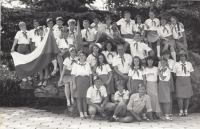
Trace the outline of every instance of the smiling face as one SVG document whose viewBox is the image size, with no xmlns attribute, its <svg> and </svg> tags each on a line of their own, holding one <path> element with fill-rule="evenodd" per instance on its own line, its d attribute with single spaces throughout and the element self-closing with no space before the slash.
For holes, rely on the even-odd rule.
<svg viewBox="0 0 200 129">
<path fill-rule="evenodd" d="M 176 19 L 172 17 L 171 19 L 170 19 L 172 24 L 174 25 L 178 24 L 177 23 Z"/>
<path fill-rule="evenodd" d="M 142 23 L 141 22 L 141 18 L 140 17 L 136 17 L 138 18 L 136 19 L 138 24 Z"/>
<path fill-rule="evenodd" d="M 139 65 L 139 59 L 138 58 L 134 58 L 133 61 L 134 64 L 137 68 Z"/>
<path fill-rule="evenodd" d="M 129 21 L 131 16 L 130 13 L 125 13 L 124 16 L 125 20 L 128 21 Z"/>
<path fill-rule="evenodd" d="M 86 59 L 86 55 L 82 53 L 80 53 L 79 56 L 80 61 L 85 61 Z"/>
<path fill-rule="evenodd" d="M 153 60 L 152 59 L 148 59 L 147 61 L 148 65 L 148 67 L 151 67 L 153 64 Z"/>
<path fill-rule="evenodd" d="M 102 84 L 102 80 L 100 79 L 96 79 L 98 80 L 94 80 L 96 81 L 94 82 L 98 89 Z"/>
<path fill-rule="evenodd" d="M 58 27 L 62 27 L 63 23 L 63 21 L 61 20 L 57 20 L 56 23 L 58 26 Z"/>
<path fill-rule="evenodd" d="M 107 50 L 110 51 L 111 51 L 112 47 L 111 43 L 107 43 L 106 46 Z"/>
<path fill-rule="evenodd" d="M 118 51 L 119 55 L 124 55 L 124 47 L 122 46 L 118 46 L 117 49 L 117 53 Z"/>
<path fill-rule="evenodd" d="M 167 66 L 167 62 L 165 60 L 161 60 L 161 66 L 163 67 Z"/>
<path fill-rule="evenodd" d="M 149 12 L 149 15 L 150 19 L 154 19 L 155 17 L 155 13 L 153 12 Z"/>
<path fill-rule="evenodd" d="M 49 21 L 47 24 L 47 25 L 49 28 L 53 28 L 53 21 Z"/>
<path fill-rule="evenodd" d="M 75 28 L 75 24 L 74 23 L 70 23 L 69 26 L 70 30 L 74 30 Z"/>
<path fill-rule="evenodd" d="M 32 23 L 34 24 L 34 28 L 37 28 L 39 25 L 39 23 L 37 22 Z"/>
<path fill-rule="evenodd" d="M 98 59 L 101 65 L 102 63 L 103 65 L 104 58 L 101 54 L 100 56 L 99 54 Z"/>
<path fill-rule="evenodd" d="M 93 46 L 93 49 L 92 49 L 95 54 L 98 54 L 99 50 L 100 49 L 96 46 Z"/>
<path fill-rule="evenodd" d="M 136 42 L 140 42 L 141 41 L 141 37 L 140 34 L 136 34 L 134 35 L 134 39 Z"/>
<path fill-rule="evenodd" d="M 161 25 L 164 26 L 166 25 L 166 20 L 164 19 L 161 20 Z"/>
</svg>

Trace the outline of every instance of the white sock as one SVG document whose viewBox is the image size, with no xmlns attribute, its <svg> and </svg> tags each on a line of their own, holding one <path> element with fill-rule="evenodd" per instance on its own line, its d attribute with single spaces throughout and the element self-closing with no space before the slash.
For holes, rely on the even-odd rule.
<svg viewBox="0 0 200 129">
<path fill-rule="evenodd" d="M 157 56 L 160 57 L 160 46 L 157 46 Z"/>
<path fill-rule="evenodd" d="M 83 112 L 80 112 L 80 117 L 84 117 Z"/>
<path fill-rule="evenodd" d="M 172 57 L 176 63 L 176 52 L 171 52 Z"/>
<path fill-rule="evenodd" d="M 180 113 L 183 113 L 183 110 L 180 110 Z"/>
<path fill-rule="evenodd" d="M 187 109 L 186 108 L 184 112 L 187 113 Z"/>
<path fill-rule="evenodd" d="M 116 118 L 115 114 L 114 116 L 113 114 L 113 118 Z"/>
<path fill-rule="evenodd" d="M 84 115 L 87 116 L 88 116 L 86 111 L 85 113 L 84 111 Z"/>
</svg>

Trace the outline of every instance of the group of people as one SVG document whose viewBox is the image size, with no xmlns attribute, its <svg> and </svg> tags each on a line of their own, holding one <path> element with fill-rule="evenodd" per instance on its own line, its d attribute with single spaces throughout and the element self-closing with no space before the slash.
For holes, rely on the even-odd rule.
<svg viewBox="0 0 200 129">
<path fill-rule="evenodd" d="M 17 43 L 18 45 L 17 52 L 23 54 L 27 54 L 38 48 L 42 42 L 44 36 L 47 31 L 52 31 L 60 52 L 52 61 L 54 68 L 51 74 L 47 66 L 39 72 L 40 81 L 38 87 L 44 87 L 48 84 L 48 75 L 54 76 L 59 70 L 60 78 L 58 82 L 58 86 L 64 86 L 67 103 L 68 108 L 76 102 L 78 110 L 80 114 L 80 118 L 89 118 L 94 119 L 97 112 L 104 118 L 111 116 L 108 121 L 112 122 L 116 121 L 125 122 L 131 122 L 135 120 L 140 121 L 144 119 L 150 120 L 159 119 L 164 113 L 163 120 L 172 120 L 169 115 L 172 115 L 172 94 L 174 93 L 178 99 L 179 111 L 179 117 L 188 116 L 188 110 L 189 100 L 193 93 L 190 78 L 191 74 L 194 70 L 191 63 L 187 61 L 187 45 L 184 27 L 182 23 L 178 22 L 177 18 L 173 16 L 170 18 L 171 22 L 168 22 L 166 18 L 157 19 L 153 11 L 149 11 L 149 18 L 143 23 L 142 16 L 137 15 L 134 21 L 131 18 L 131 13 L 125 10 L 124 17 L 115 23 L 113 22 L 111 17 L 106 17 L 104 22 L 101 22 L 98 17 L 94 17 L 94 22 L 90 25 L 88 20 L 83 20 L 83 25 L 84 29 L 81 30 L 82 40 L 83 40 L 81 50 L 77 50 L 75 42 L 77 30 L 75 20 L 71 19 L 67 22 L 69 27 L 63 26 L 63 17 L 57 17 L 55 26 L 51 17 L 46 20 L 47 28 L 40 26 L 37 20 L 33 20 L 34 29 L 27 31 L 25 22 L 19 22 L 20 31 L 17 32 L 11 51 L 13 51 Z M 21 80 L 23 84 L 33 79 L 29 77 Z M 156 58 L 160 60 L 157 67 L 154 62 Z M 176 60 L 176 51 L 180 58 L 180 62 Z M 155 43 L 156 49 L 152 49 Z"/>
</svg>

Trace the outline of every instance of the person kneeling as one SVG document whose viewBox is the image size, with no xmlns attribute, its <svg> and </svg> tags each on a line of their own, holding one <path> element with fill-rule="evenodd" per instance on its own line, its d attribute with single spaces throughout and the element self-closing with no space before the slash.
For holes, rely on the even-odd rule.
<svg viewBox="0 0 200 129">
<path fill-rule="evenodd" d="M 104 120 L 105 116 L 105 113 L 104 112 L 106 105 L 106 104 L 108 101 L 108 99 L 106 89 L 102 84 L 102 80 L 97 76 L 95 76 L 94 79 L 94 85 L 90 87 L 89 88 L 87 92 L 87 97 L 86 95 L 87 101 L 86 99 L 89 108 L 88 109 L 90 115 L 92 120 L 94 120 L 96 112 L 98 111 Z"/>
<path fill-rule="evenodd" d="M 126 90 L 125 89 L 124 81 L 123 80 L 119 80 L 117 83 L 117 87 L 118 91 L 115 92 L 114 99 L 114 103 L 109 103 L 109 105 L 114 105 L 111 107 L 114 107 L 114 112 L 113 116 L 109 119 L 109 123 L 110 122 L 118 121 L 120 119 L 116 116 L 124 117 L 126 113 L 127 105 L 129 98 L 129 92 L 130 91 Z"/>
<path fill-rule="evenodd" d="M 128 123 L 132 122 L 135 118 L 137 121 L 141 121 L 140 115 L 144 109 L 147 109 L 147 113 L 150 120 L 153 121 L 152 115 L 152 111 L 150 98 L 146 93 L 145 95 L 146 91 L 146 90 L 144 85 L 140 84 L 139 87 L 139 93 L 132 94 L 130 98 L 129 102 L 127 106 L 127 109 L 125 117 L 121 118 L 118 120 L 119 122 Z"/>
</svg>

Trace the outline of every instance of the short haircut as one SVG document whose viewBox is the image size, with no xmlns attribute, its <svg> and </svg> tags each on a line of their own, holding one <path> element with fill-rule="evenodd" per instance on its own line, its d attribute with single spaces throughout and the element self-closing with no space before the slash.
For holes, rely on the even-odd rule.
<svg viewBox="0 0 200 129">
<path fill-rule="evenodd" d="M 163 57 L 159 60 L 162 61 L 168 62 L 166 58 Z"/>
<path fill-rule="evenodd" d="M 153 56 L 149 56 L 145 59 L 148 60 L 153 60 L 154 62 L 154 57 Z"/>
<path fill-rule="evenodd" d="M 37 30 L 43 30 L 43 26 L 39 26 L 38 25 Z"/>
<path fill-rule="evenodd" d="M 33 22 L 38 22 L 38 20 L 36 19 L 34 19 Z"/>
<path fill-rule="evenodd" d="M 98 76 L 99 75 L 93 77 L 93 79 L 94 81 L 99 80 L 103 80 Z"/>
<path fill-rule="evenodd" d="M 146 90 L 146 86 L 143 84 L 139 84 L 138 89 L 142 87 L 144 87 Z"/>
<path fill-rule="evenodd" d="M 170 51 L 169 50 L 165 50 L 162 52 L 162 56 L 163 55 L 169 54 L 170 56 Z"/>
<path fill-rule="evenodd" d="M 68 19 L 68 25 L 71 24 L 72 24 L 76 25 L 76 21 L 74 19 L 70 19 L 69 21 Z"/>
<path fill-rule="evenodd" d="M 119 44 L 118 43 L 117 48 L 121 46 L 124 48 L 124 45 L 123 44 Z"/>
<path fill-rule="evenodd" d="M 109 20 L 109 18 L 112 22 L 112 20 L 111 16 L 107 16 L 106 18 L 105 16 L 105 21 Z"/>
<path fill-rule="evenodd" d="M 83 20 L 83 23 L 88 22 L 86 23 L 90 23 L 89 20 Z"/>
<path fill-rule="evenodd" d="M 154 10 L 150 10 L 149 13 L 154 13 L 155 14 Z"/>
<path fill-rule="evenodd" d="M 62 17 L 58 17 L 57 16 L 56 21 L 62 21 L 63 23 L 63 18 Z"/>
<path fill-rule="evenodd" d="M 27 25 L 26 24 L 26 23 L 22 21 L 20 23 L 19 21 L 19 26 Z"/>
<path fill-rule="evenodd" d="M 48 18 L 46 21 L 47 25 L 49 22 L 53 22 L 53 19 L 52 18 Z"/>
<path fill-rule="evenodd" d="M 122 85 L 125 89 L 125 84 L 123 80 L 118 80 L 117 82 L 117 86 Z"/>
<path fill-rule="evenodd" d="M 141 35 L 141 33 L 139 32 L 135 32 L 135 36 L 137 33 L 140 37 Z"/>
<path fill-rule="evenodd" d="M 124 11 L 124 15 L 128 13 L 131 14 L 130 11 Z"/>
</svg>

